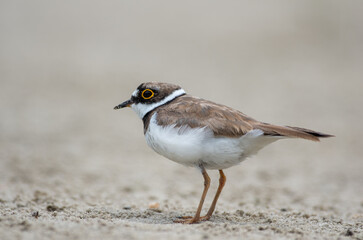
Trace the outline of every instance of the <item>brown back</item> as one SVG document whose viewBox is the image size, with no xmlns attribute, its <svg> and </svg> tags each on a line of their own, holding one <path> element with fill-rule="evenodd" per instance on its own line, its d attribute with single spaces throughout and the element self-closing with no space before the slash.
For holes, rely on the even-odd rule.
<svg viewBox="0 0 363 240">
<path fill-rule="evenodd" d="M 259 129 L 263 131 L 264 135 L 273 136 L 280 136 L 287 137 L 302 138 L 315 141 L 319 141 L 319 137 L 329 137 L 333 135 L 325 134 L 302 128 L 272 125 L 267 123 L 260 122 L 246 115 L 239 111 L 229 107 L 189 95 L 185 95 L 179 97 L 167 104 L 159 107 L 145 117 L 149 120 L 153 113 L 157 111 L 157 123 L 160 125 L 169 125 L 174 124 L 178 127 L 185 125 L 187 125 L 192 128 L 203 127 L 207 127 L 212 130 L 215 136 L 232 137 L 236 138 L 242 136 L 252 129 Z"/>
</svg>

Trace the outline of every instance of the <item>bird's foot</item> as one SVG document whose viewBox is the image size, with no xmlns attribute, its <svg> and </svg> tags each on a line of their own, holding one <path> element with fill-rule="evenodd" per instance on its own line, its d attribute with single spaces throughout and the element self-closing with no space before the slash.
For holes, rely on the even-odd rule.
<svg viewBox="0 0 363 240">
<path fill-rule="evenodd" d="M 181 217 L 177 217 L 179 218 L 173 221 L 176 223 L 191 224 L 198 223 L 202 221 L 206 221 L 210 219 L 210 216 L 203 216 L 198 218 L 191 216 L 179 216 Z"/>
</svg>

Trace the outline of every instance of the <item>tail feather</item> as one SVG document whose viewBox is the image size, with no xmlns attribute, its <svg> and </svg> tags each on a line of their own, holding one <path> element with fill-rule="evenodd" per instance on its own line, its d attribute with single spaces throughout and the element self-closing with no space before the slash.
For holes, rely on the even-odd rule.
<svg viewBox="0 0 363 240">
<path fill-rule="evenodd" d="M 301 138 L 314 141 L 319 141 L 319 137 L 320 138 L 334 137 L 334 135 L 327 134 L 315 131 L 308 129 L 298 127 L 284 126 L 271 125 L 269 124 L 263 123 L 258 126 L 255 127 L 264 131 L 264 135 L 273 136 L 278 136 L 296 138 Z"/>
<path fill-rule="evenodd" d="M 286 126 L 293 129 L 294 129 L 298 131 L 304 132 L 319 138 L 322 138 L 335 137 L 334 135 L 327 134 L 315 131 L 308 129 L 297 127 Z"/>
</svg>

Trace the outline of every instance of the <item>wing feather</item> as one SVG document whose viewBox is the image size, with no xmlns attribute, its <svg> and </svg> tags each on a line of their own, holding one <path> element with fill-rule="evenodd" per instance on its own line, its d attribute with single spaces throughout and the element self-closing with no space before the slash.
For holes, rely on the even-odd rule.
<svg viewBox="0 0 363 240">
<path fill-rule="evenodd" d="M 249 131 L 253 129 L 254 122 L 258 122 L 257 121 L 238 111 L 232 108 L 206 100 L 190 96 L 189 94 L 178 98 L 168 104 L 157 109 L 157 122 L 162 125 L 167 125 L 174 124 L 178 127 L 185 125 L 187 125 L 192 128 L 202 127 L 206 127 L 212 130 L 215 136 L 239 137 L 245 134 Z"/>
<path fill-rule="evenodd" d="M 279 126 L 261 122 L 254 119 L 246 115 L 239 111 L 229 107 L 189 95 L 185 95 L 177 98 L 171 102 L 156 109 L 157 115 L 157 122 L 161 125 L 170 125 L 174 124 L 177 127 L 186 126 L 186 125 L 192 128 L 199 128 L 206 127 L 212 130 L 215 136 L 220 137 L 240 137 L 252 130 L 259 129 L 263 131 L 265 136 L 277 136 L 297 138 L 302 138 L 318 142 L 320 137 L 332 137 L 333 135 L 326 134 L 303 128 L 284 126 Z"/>
</svg>

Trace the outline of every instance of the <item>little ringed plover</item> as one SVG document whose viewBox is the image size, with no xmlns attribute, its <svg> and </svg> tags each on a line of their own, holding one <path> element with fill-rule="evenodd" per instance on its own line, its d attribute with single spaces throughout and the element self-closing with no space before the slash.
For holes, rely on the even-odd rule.
<svg viewBox="0 0 363 240">
<path fill-rule="evenodd" d="M 132 94 L 130 99 L 113 108 L 118 109 L 130 106 L 144 122 L 144 134 L 148 145 L 156 152 L 171 160 L 186 166 L 196 167 L 200 169 L 204 178 L 204 189 L 195 215 L 182 217 L 174 222 L 191 224 L 210 219 L 212 215 L 221 192 L 226 180 L 223 170 L 238 164 L 248 157 L 252 156 L 265 146 L 280 139 L 289 138 L 301 138 L 318 142 L 320 138 L 333 137 L 331 135 L 299 127 L 279 126 L 258 121 L 230 107 L 189 95 L 179 85 L 157 82 L 147 82 L 140 85 Z M 210 185 L 210 179 L 205 169 L 219 170 L 220 176 L 218 189 L 206 216 L 200 216 L 203 203 Z"/>
</svg>

